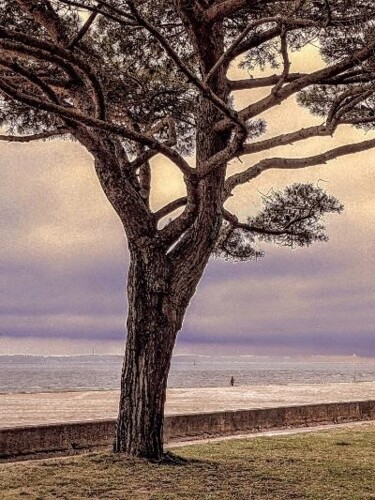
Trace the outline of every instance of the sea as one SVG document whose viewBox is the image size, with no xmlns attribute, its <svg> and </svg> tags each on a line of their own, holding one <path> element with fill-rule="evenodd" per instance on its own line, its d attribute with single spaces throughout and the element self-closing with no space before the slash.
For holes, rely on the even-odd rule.
<svg viewBox="0 0 375 500">
<path fill-rule="evenodd" d="M 172 388 L 215 387 L 228 387 L 232 376 L 236 385 L 261 385 L 316 384 L 375 381 L 375 358 L 347 358 L 329 359 L 309 357 L 303 358 L 244 356 L 190 356 L 175 356 L 172 361 L 168 382 L 168 386 Z M 59 356 L 16 356 L 0 356 L 0 393 L 22 393 L 100 390 L 119 389 L 122 364 L 122 357 L 117 355 Z"/>
</svg>

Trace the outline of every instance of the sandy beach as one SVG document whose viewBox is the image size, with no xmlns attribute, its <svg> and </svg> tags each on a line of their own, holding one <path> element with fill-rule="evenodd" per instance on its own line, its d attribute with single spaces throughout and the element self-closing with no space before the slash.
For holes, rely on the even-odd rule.
<svg viewBox="0 0 375 500">
<path fill-rule="evenodd" d="M 289 405 L 312 404 L 323 402 L 354 401 L 375 399 L 375 381 L 373 382 L 341 383 L 312 385 L 280 385 L 248 386 L 212 388 L 169 389 L 167 393 L 166 411 L 167 415 L 256 408 L 273 407 Z M 119 391 L 86 391 L 84 392 L 61 392 L 22 394 L 0 394 L 0 427 L 10 427 L 61 422 L 106 419 L 116 418 L 119 396 Z"/>
</svg>

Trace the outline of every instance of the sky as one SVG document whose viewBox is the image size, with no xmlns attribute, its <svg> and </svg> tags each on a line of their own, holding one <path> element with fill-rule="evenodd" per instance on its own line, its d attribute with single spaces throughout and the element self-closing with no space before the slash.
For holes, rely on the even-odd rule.
<svg viewBox="0 0 375 500">
<path fill-rule="evenodd" d="M 267 171 L 255 181 L 236 190 L 227 206 L 242 219 L 260 209 L 262 193 L 282 188 L 294 182 L 313 182 L 338 197 L 345 206 L 344 214 L 327 217 L 326 223 L 330 238 L 330 242 L 294 250 L 259 244 L 267 252 L 263 259 L 246 263 L 233 263 L 212 259 L 193 299 L 178 338 L 176 354 L 314 355 L 341 355 L 375 356 L 375 261 L 373 257 L 375 240 L 375 152 L 370 151 L 339 159 L 325 165 L 298 171 Z M 126 243 L 121 223 L 107 201 L 95 176 L 91 156 L 78 144 L 64 139 L 30 144 L 0 144 L 0 217 L 1 231 L 0 266 L 0 354 L 72 354 L 121 353 L 123 349 L 127 303 L 125 289 L 128 258 Z M 152 206 L 156 209 L 184 192 L 180 172 L 165 159 L 157 158 L 153 164 Z M 291 100 L 267 114 L 269 136 L 320 122 Z M 335 138 L 319 139 L 271 151 L 273 156 L 305 156 L 348 142 L 363 140 L 365 133 L 343 126 Z M 310 47 L 302 53 L 293 55 L 292 71 L 310 70 L 322 65 L 315 47 Z M 240 107 L 261 94 L 259 90 L 254 96 L 242 91 L 236 95 L 236 106 Z M 250 159 L 244 158 L 244 164 L 235 161 L 230 167 L 230 173 L 248 166 Z M 233 69 L 231 77 L 240 77 L 239 72 Z"/>
</svg>

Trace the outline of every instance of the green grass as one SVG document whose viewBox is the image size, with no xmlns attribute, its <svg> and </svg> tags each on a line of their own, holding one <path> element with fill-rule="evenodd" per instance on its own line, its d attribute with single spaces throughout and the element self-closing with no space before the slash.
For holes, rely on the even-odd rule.
<svg viewBox="0 0 375 500">
<path fill-rule="evenodd" d="M 80 456 L 47 460 L 0 464 L 0 500 L 19 499 L 40 499 L 79 500 L 88 498 L 125 500 L 142 499 L 253 499 L 260 500 L 267 499 L 356 500 L 375 499 L 375 425 L 369 423 L 363 426 L 290 436 L 261 437 L 244 440 L 234 440 L 190 446 L 175 450 L 175 462 L 157 464 L 139 460 L 129 460 L 104 451 Z"/>
</svg>

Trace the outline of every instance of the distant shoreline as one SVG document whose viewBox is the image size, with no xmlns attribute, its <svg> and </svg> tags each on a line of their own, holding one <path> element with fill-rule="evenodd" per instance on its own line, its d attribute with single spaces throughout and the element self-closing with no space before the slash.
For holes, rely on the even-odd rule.
<svg viewBox="0 0 375 500">
<path fill-rule="evenodd" d="M 311 362 L 318 361 L 325 361 L 346 362 L 353 360 L 353 356 L 357 360 L 368 360 L 372 361 L 375 360 L 375 356 L 364 356 L 355 354 L 349 355 L 262 355 L 240 354 L 217 355 L 195 354 L 177 354 L 173 356 L 172 360 L 203 359 L 229 359 L 254 360 L 271 360 L 306 361 Z M 0 354 L 0 360 L 4 358 L 22 358 L 38 358 L 42 359 L 47 358 L 75 358 L 73 359 L 82 358 L 118 358 L 123 359 L 124 354 L 117 354 L 115 353 L 109 354 L 96 353 L 78 354 L 11 354 Z"/>
<path fill-rule="evenodd" d="M 121 388 L 93 388 L 89 387 L 87 388 L 73 388 L 55 389 L 55 388 L 39 390 L 21 391 L 14 391 L 8 392 L 0 391 L 0 396 L 11 395 L 26 395 L 49 394 L 81 393 L 92 393 L 115 392 L 119 392 Z M 266 383 L 260 384 L 237 385 L 236 388 L 242 388 L 246 389 L 260 387 L 272 387 L 276 386 L 287 387 L 291 387 L 298 384 L 292 382 L 290 383 L 284 383 L 280 382 L 279 384 Z M 202 389 L 215 390 L 226 389 L 229 387 L 227 386 L 179 387 L 175 386 L 167 388 L 169 389 L 178 390 L 185 390 Z M 364 384 L 371 383 L 374 381 L 368 380 L 356 380 L 352 382 L 343 381 L 334 383 L 338 385 L 344 385 L 349 383 L 358 384 Z M 325 386 L 330 385 L 333 383 L 328 381 L 327 382 L 303 383 L 297 385 L 303 387 L 306 386 Z"/>
</svg>

